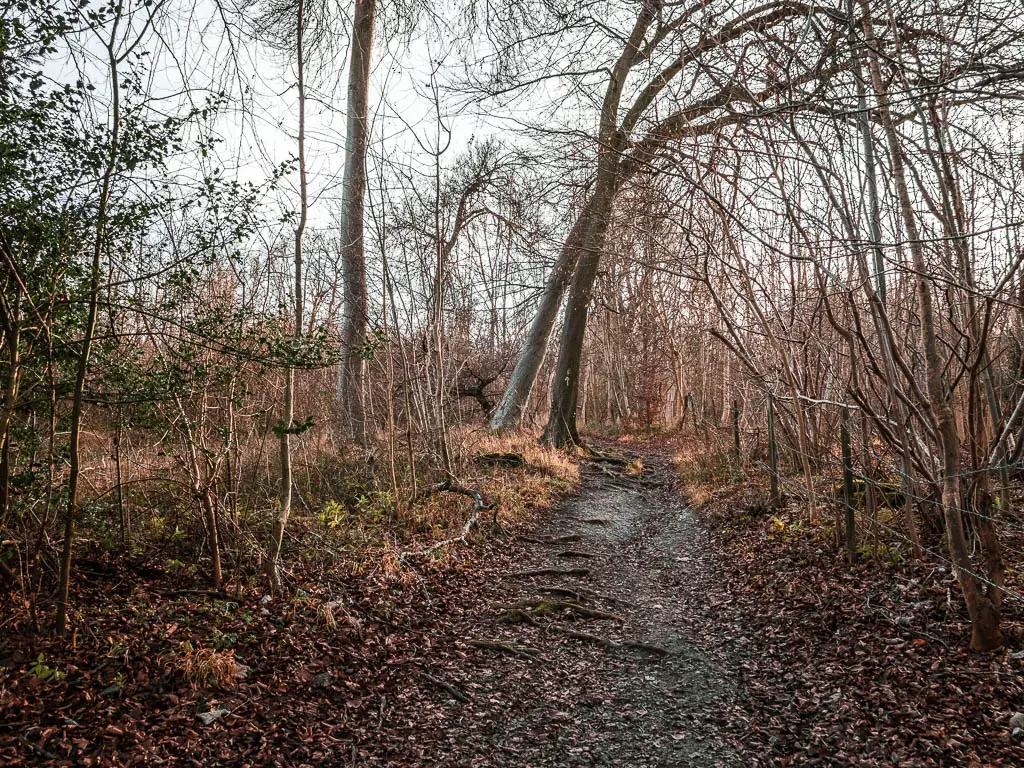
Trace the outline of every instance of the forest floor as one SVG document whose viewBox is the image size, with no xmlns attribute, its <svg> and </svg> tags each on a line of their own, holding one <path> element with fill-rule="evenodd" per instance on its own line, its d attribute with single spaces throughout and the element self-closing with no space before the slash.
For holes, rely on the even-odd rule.
<svg viewBox="0 0 1024 768">
<path fill-rule="evenodd" d="M 737 692 L 732 659 L 716 637 L 714 574 L 716 570 L 711 541 L 679 494 L 666 457 L 650 454 L 642 473 L 634 477 L 619 464 L 584 462 L 582 489 L 482 573 L 470 596 L 453 607 L 443 642 L 429 660 L 429 675 L 456 687 L 465 701 L 422 676 L 404 698 L 387 711 L 386 720 L 400 731 L 391 753 L 369 758 L 404 765 L 524 766 L 712 766 L 749 765 L 722 736 L 720 724 Z"/>
<path fill-rule="evenodd" d="M 1024 704 L 1024 668 L 1019 615 L 1009 610 L 1007 650 L 985 656 L 965 652 L 965 624 L 953 613 L 950 575 L 933 565 L 891 570 L 845 568 L 820 540 L 790 519 L 750 515 L 712 522 L 685 503 L 667 446 L 635 446 L 638 461 L 583 461 L 580 490 L 527 524 L 453 551 L 447 561 L 403 569 L 403 579 L 383 581 L 349 575 L 330 585 L 308 583 L 288 605 L 268 602 L 255 591 L 227 601 L 167 588 L 167 574 L 112 558 L 82 563 L 89 576 L 76 599 L 91 606 L 88 622 L 73 645 L 23 632 L 0 638 L 0 765 L 405 766 L 753 766 L 764 765 L 1024 766 L 1024 747 L 1008 721 Z"/>
</svg>

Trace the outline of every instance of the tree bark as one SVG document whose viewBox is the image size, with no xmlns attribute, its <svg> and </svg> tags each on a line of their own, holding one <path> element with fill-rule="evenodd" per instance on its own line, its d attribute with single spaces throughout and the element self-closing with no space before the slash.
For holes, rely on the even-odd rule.
<svg viewBox="0 0 1024 768">
<path fill-rule="evenodd" d="M 362 442 L 365 438 L 365 416 L 362 401 L 364 366 L 362 348 L 367 335 L 368 309 L 365 268 L 364 209 L 366 182 L 366 158 L 369 135 L 368 105 L 370 68 L 375 19 L 375 0 L 356 0 L 353 19 L 347 101 L 348 107 L 342 204 L 341 237 L 344 309 L 339 370 L 338 393 L 344 423 L 351 436 Z"/>
<path fill-rule="evenodd" d="M 490 419 L 490 430 L 500 433 L 515 429 L 520 425 L 525 407 L 533 390 L 564 295 L 579 259 L 586 235 L 591 226 L 593 201 L 593 195 L 588 200 L 569 233 L 556 262 L 548 277 L 538 306 L 502 399 Z"/>
<path fill-rule="evenodd" d="M 588 312 L 610 216 L 619 183 L 621 154 L 627 143 L 626 131 L 618 129 L 619 109 L 626 80 L 633 66 L 643 56 L 641 48 L 646 34 L 661 8 L 659 2 L 644 2 L 622 53 L 611 71 L 602 105 L 598 133 L 598 154 L 595 186 L 590 205 L 590 223 L 583 235 L 583 247 L 573 278 L 566 309 L 554 379 L 551 405 L 543 439 L 549 445 L 559 447 L 580 442 L 576 422 L 576 414 L 582 353 Z M 632 126 L 632 115 L 627 115 L 628 121 Z"/>
</svg>

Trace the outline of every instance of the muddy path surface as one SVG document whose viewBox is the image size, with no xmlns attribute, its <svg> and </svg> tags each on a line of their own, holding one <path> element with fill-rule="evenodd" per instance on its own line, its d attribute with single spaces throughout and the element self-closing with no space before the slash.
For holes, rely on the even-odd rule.
<svg viewBox="0 0 1024 768">
<path fill-rule="evenodd" d="M 718 729 L 721 716 L 736 693 L 728 659 L 715 639 L 714 557 L 710 539 L 674 487 L 674 475 L 666 457 L 648 453 L 642 475 L 633 477 L 618 462 L 586 462 L 580 491 L 559 509 L 544 515 L 535 528 L 517 539 L 498 563 L 482 563 L 476 590 L 445 607 L 451 622 L 436 636 L 436 649 L 419 669 L 405 694 L 381 707 L 381 725 L 396 735 L 386 754 L 367 749 L 356 762 L 365 764 L 491 766 L 727 766 L 751 764 L 738 758 Z"/>
</svg>

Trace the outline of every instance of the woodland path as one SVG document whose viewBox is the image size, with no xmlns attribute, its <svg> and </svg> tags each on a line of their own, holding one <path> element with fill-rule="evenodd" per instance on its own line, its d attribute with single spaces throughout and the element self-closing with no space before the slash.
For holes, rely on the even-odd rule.
<svg viewBox="0 0 1024 768">
<path fill-rule="evenodd" d="M 740 766 L 719 732 L 717 712 L 725 711 L 735 691 L 724 652 L 716 649 L 712 580 L 716 571 L 711 540 L 673 486 L 675 477 L 666 457 L 648 454 L 642 477 L 628 477 L 621 465 L 585 462 L 581 490 L 540 521 L 498 564 L 481 563 L 479 590 L 447 608 L 448 623 L 408 695 L 381 710 L 381 724 L 398 738 L 386 755 L 370 749 L 368 764 L 479 766 Z M 576 571 L 568 574 L 523 575 L 546 569 Z M 619 647 L 603 646 L 596 638 L 623 644 Z M 560 600 L 581 606 L 573 609 L 553 602 Z"/>
</svg>

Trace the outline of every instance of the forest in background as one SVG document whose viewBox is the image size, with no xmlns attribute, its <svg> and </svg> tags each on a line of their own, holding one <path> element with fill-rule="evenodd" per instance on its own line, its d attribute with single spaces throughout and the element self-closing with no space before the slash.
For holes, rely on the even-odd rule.
<svg viewBox="0 0 1024 768">
<path fill-rule="evenodd" d="M 814 524 L 826 521 L 837 559 L 928 562 L 955 573 L 976 651 L 999 648 L 1023 601 L 1024 283 L 1020 237 L 1024 148 L 1021 134 L 1021 6 L 978 2 L 559 2 L 423 5 L 276 0 L 251 4 L 21 0 L 5 3 L 0 38 L 0 380 L 0 572 L 7 606 L 0 629 L 75 635 L 88 625 L 90 606 L 73 598 L 91 577 L 76 564 L 99 553 L 152 563 L 218 595 L 254 582 L 279 595 L 296 592 L 311 571 L 347 562 L 393 574 L 465 540 L 473 526 L 497 525 L 572 488 L 581 426 L 599 434 L 658 431 L 682 441 L 680 467 L 715 487 L 757 485 L 756 513 L 771 517 L 788 503 Z"/>
</svg>

